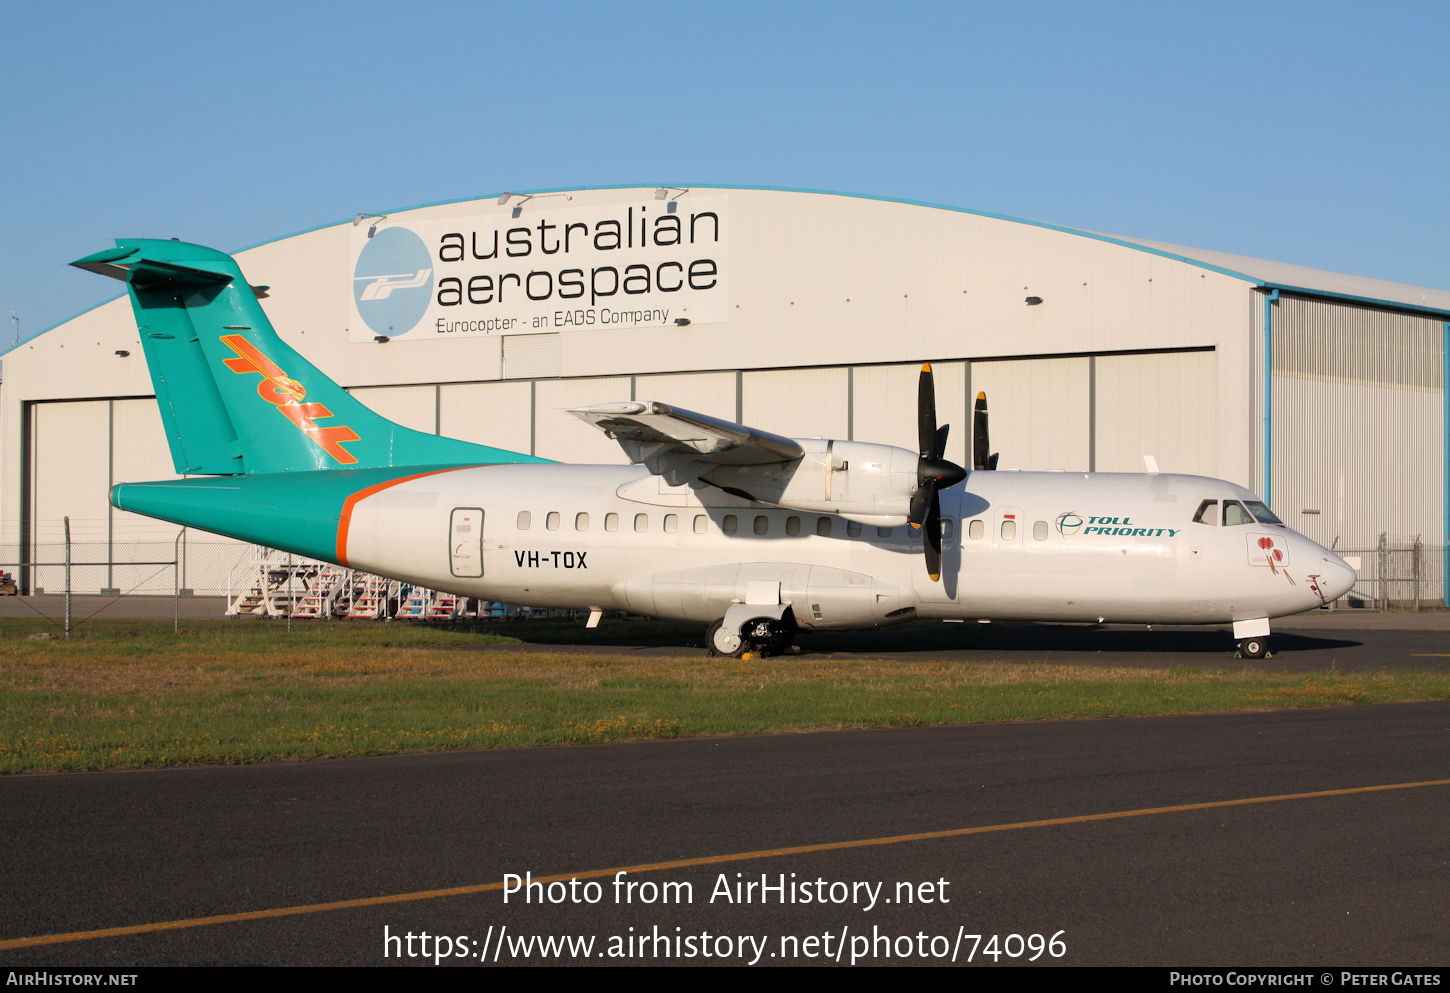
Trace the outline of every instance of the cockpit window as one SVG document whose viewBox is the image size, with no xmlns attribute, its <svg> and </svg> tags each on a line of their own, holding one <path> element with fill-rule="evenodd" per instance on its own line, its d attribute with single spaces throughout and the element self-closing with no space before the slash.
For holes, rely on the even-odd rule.
<svg viewBox="0 0 1450 993">
<path fill-rule="evenodd" d="M 1261 501 L 1246 501 L 1246 505 L 1253 516 L 1259 523 L 1280 525 L 1284 523 Z"/>
<path fill-rule="evenodd" d="M 1245 525 L 1254 523 L 1254 519 L 1239 501 L 1231 500 L 1225 500 L 1224 505 L 1223 520 L 1225 526 Z"/>
<path fill-rule="evenodd" d="M 1218 522 L 1218 500 L 1203 500 L 1193 518 L 1193 522 L 1216 526 Z"/>
</svg>

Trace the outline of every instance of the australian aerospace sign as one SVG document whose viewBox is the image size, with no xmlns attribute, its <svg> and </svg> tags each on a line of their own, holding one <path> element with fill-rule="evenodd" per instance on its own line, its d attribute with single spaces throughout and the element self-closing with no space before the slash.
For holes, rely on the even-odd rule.
<svg viewBox="0 0 1450 993">
<path fill-rule="evenodd" d="M 354 228 L 350 339 L 367 342 L 379 336 L 407 340 L 439 340 L 490 335 L 718 323 L 728 320 L 728 195 L 555 208 L 556 200 L 541 198 L 489 214 L 424 219 Z"/>
</svg>

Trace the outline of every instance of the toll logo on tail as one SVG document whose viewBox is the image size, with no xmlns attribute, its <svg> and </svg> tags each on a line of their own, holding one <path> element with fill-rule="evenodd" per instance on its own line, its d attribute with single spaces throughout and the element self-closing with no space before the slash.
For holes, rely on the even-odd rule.
<svg viewBox="0 0 1450 993">
<path fill-rule="evenodd" d="M 347 465 L 356 464 L 358 459 L 343 447 L 344 443 L 362 439 L 348 426 L 319 426 L 318 420 L 333 417 L 332 412 L 322 403 L 305 402 L 306 390 L 303 384 L 290 377 L 243 335 L 223 335 L 219 340 L 235 353 L 235 358 L 224 359 L 224 364 L 236 374 L 259 374 L 262 378 L 257 387 L 258 396 L 274 406 L 306 435 L 340 464 Z"/>
</svg>

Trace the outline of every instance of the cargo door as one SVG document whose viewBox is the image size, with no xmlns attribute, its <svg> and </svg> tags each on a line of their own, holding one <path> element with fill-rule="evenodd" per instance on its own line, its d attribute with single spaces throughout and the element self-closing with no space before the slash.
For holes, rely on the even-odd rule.
<svg viewBox="0 0 1450 993">
<path fill-rule="evenodd" d="M 453 576 L 461 578 L 478 578 L 484 575 L 482 547 L 484 512 L 479 508 L 456 508 L 451 512 L 449 539 L 451 572 Z"/>
</svg>

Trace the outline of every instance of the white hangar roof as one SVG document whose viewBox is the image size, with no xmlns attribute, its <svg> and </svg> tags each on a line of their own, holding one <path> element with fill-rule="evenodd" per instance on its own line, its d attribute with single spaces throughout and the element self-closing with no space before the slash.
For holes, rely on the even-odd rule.
<svg viewBox="0 0 1450 993">
<path fill-rule="evenodd" d="M 1299 290 L 1374 303 L 1450 314 L 1450 290 L 1429 288 L 1216 251 L 1189 247 L 1125 236 L 1099 235 L 1125 244 L 1134 245 L 1201 264 L 1251 280 L 1271 288 Z"/>
</svg>

